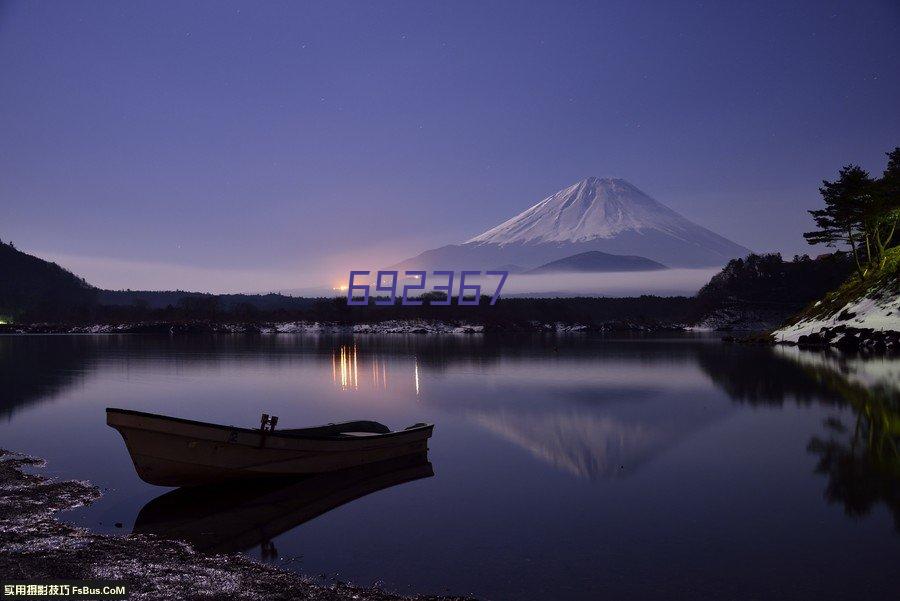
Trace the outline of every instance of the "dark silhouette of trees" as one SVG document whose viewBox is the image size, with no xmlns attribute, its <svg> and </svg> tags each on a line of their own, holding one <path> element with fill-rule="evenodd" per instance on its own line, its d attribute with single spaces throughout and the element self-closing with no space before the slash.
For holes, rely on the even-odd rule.
<svg viewBox="0 0 900 601">
<path fill-rule="evenodd" d="M 883 267 L 885 259 L 885 251 L 895 243 L 895 235 L 900 217 L 900 147 L 896 147 L 893 151 L 887 153 L 888 159 L 887 166 L 881 178 L 876 183 L 872 205 L 869 217 L 874 235 L 874 242 L 877 254 Z"/>
<path fill-rule="evenodd" d="M 78 277 L 58 265 L 21 252 L 10 243 L 0 243 L 0 315 L 9 316 L 16 320 L 29 316 L 43 320 L 65 320 L 78 316 L 83 316 L 96 301 L 97 290 Z"/>
<path fill-rule="evenodd" d="M 698 311 L 704 315 L 714 310 L 728 306 L 754 307 L 789 313 L 799 309 L 840 285 L 852 271 L 851 259 L 844 253 L 837 252 L 814 259 L 806 255 L 795 256 L 792 261 L 784 261 L 780 254 L 750 254 L 745 258 L 733 259 L 699 291 L 696 298 Z"/>
<path fill-rule="evenodd" d="M 892 246 L 900 211 L 900 146 L 887 154 L 888 160 L 887 168 L 881 178 L 873 179 L 868 172 L 856 165 L 848 165 L 840 170 L 838 178 L 833 181 L 824 180 L 820 190 L 825 208 L 810 211 L 818 229 L 803 234 L 809 244 L 844 245 L 849 247 L 860 278 L 864 278 L 873 267 L 883 266 L 886 250 Z"/>
<path fill-rule="evenodd" d="M 182 310 L 185 317 L 189 319 L 213 319 L 217 317 L 219 313 L 219 300 L 217 296 L 209 295 L 193 295 L 184 297 L 179 301 L 179 305 Z"/>
</svg>

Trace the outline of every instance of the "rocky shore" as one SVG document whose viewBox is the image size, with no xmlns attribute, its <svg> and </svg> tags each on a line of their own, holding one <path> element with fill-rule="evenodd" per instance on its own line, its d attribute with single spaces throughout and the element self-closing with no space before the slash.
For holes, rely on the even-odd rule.
<svg viewBox="0 0 900 601">
<path fill-rule="evenodd" d="M 894 331 L 881 331 L 870 328 L 855 328 L 841 325 L 833 328 L 823 328 L 817 332 L 799 336 L 795 344 L 802 348 L 820 348 L 832 346 L 842 350 L 849 351 L 900 352 L 900 332 Z"/>
<path fill-rule="evenodd" d="M 771 334 L 773 341 L 807 348 L 832 347 L 849 352 L 897 352 L 900 348 L 900 253 L 894 249 L 885 267 L 863 279 L 853 278 L 841 287 L 808 307 Z"/>
<path fill-rule="evenodd" d="M 97 500 L 102 493 L 88 482 L 54 480 L 32 472 L 44 465 L 43 460 L 0 449 L 0 572 L 6 580 L 120 580 L 128 583 L 129 599 L 144 601 L 202 600 L 207 601 L 398 601 L 406 599 L 422 601 L 465 601 L 460 597 L 428 596 L 403 597 L 385 591 L 342 584 L 322 585 L 300 575 L 271 567 L 239 554 L 217 555 L 199 553 L 185 543 L 162 539 L 152 535 L 113 536 L 101 534 L 57 520 L 57 512 L 89 504 Z"/>
</svg>

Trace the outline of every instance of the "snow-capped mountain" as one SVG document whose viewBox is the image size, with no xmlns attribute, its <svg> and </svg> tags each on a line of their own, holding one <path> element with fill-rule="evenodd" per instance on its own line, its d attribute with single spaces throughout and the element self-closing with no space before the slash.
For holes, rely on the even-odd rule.
<svg viewBox="0 0 900 601">
<path fill-rule="evenodd" d="M 615 254 L 637 255 L 674 267 L 699 267 L 724 265 L 729 259 L 749 254 L 749 250 L 689 220 L 650 197 L 623 179 L 590 177 L 555 193 L 516 216 L 458 245 L 450 245 L 425 252 L 400 264 L 400 268 L 491 269 L 503 264 L 514 264 L 530 268 L 586 251 L 599 251 Z"/>
<path fill-rule="evenodd" d="M 515 243 L 584 242 L 599 238 L 611 238 L 623 232 L 653 230 L 689 240 L 701 228 L 645 194 L 627 181 L 620 179 L 590 177 L 551 195 L 515 217 L 467 241 L 466 243 L 503 245 Z"/>
</svg>

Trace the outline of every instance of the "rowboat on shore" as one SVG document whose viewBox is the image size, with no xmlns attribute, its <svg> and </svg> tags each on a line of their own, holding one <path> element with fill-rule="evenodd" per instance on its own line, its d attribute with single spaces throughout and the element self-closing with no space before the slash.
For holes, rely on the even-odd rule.
<svg viewBox="0 0 900 601">
<path fill-rule="evenodd" d="M 106 408 L 107 424 L 117 430 L 123 438 L 139 477 L 150 484 L 165 486 L 192 486 L 252 478 L 312 474 L 336 471 L 425 452 L 434 427 L 430 424 L 416 424 L 403 430 L 393 431 L 378 422 L 356 421 L 307 428 L 274 430 L 277 419 L 264 415 L 260 428 L 245 428 L 208 423 L 124 409 Z"/>
</svg>

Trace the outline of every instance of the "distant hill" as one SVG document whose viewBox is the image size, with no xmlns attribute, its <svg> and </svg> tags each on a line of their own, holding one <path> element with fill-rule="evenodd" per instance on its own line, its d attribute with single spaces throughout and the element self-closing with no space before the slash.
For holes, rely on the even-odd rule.
<svg viewBox="0 0 900 601">
<path fill-rule="evenodd" d="M 152 311 L 175 307 L 174 315 L 178 318 L 193 318 L 233 312 L 249 318 L 260 312 L 302 311 L 311 309 L 319 299 L 295 297 L 278 294 L 214 294 L 191 291 L 138 291 L 130 290 L 114 291 L 95 288 L 83 279 L 56 264 L 20 251 L 12 245 L 0 241 L 0 321 L 81 321 L 87 319 L 117 318 L 126 321 L 153 318 Z"/>
<path fill-rule="evenodd" d="M 594 272 L 615 272 L 664 270 L 669 268 L 662 264 L 644 257 L 628 255 L 617 255 L 596 251 L 588 251 L 550 262 L 524 273 L 527 274 L 545 274 L 571 272 L 587 273 Z"/>
<path fill-rule="evenodd" d="M 92 305 L 96 301 L 97 290 L 83 279 L 56 264 L 20 251 L 12 245 L 0 241 L 0 315 L 16 319 L 23 315 L 37 316 L 41 318 L 54 319 L 62 317 Z"/>
</svg>

